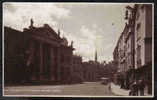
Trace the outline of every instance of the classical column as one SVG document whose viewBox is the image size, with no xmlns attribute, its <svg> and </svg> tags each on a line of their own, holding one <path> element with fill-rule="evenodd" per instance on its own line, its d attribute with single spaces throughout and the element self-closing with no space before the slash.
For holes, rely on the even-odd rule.
<svg viewBox="0 0 157 100">
<path fill-rule="evenodd" d="M 57 73 L 57 80 L 60 81 L 61 77 L 61 71 L 60 66 L 61 68 L 61 61 L 60 63 L 61 59 L 60 61 L 61 56 L 60 52 L 61 53 L 59 46 L 57 49 L 57 71 L 56 69 Z"/>
<path fill-rule="evenodd" d="M 69 64 L 70 62 L 70 67 L 71 75 L 73 75 L 73 51 L 70 51 L 70 55 L 69 56 L 70 61 Z"/>
<path fill-rule="evenodd" d="M 39 49 L 40 55 L 39 53 L 40 57 L 40 65 L 39 63 L 40 69 L 40 80 L 44 79 L 43 78 L 42 74 L 43 76 L 43 45 L 44 44 L 40 43 L 40 47 Z"/>
<path fill-rule="evenodd" d="M 55 77 L 54 79 L 54 51 L 52 47 L 50 47 L 50 80 L 54 81 Z"/>
</svg>

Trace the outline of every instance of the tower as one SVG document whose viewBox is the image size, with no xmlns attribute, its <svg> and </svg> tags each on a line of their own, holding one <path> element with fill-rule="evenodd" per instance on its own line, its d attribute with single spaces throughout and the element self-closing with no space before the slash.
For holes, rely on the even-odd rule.
<svg viewBox="0 0 157 100">
<path fill-rule="evenodd" d="M 95 51 L 95 62 L 97 62 L 97 51 Z"/>
</svg>

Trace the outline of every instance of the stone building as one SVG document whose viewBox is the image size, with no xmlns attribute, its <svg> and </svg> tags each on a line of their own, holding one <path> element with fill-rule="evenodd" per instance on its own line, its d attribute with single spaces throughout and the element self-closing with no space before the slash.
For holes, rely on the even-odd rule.
<svg viewBox="0 0 157 100">
<path fill-rule="evenodd" d="M 120 36 L 116 46 L 113 53 L 114 61 L 117 62 L 118 67 L 118 71 L 116 72 L 120 73 L 121 77 L 122 78 L 126 80 L 124 82 L 127 87 L 127 84 L 132 83 L 133 81 L 144 80 L 148 89 L 148 93 L 151 93 L 152 87 L 152 38 L 153 28 L 152 21 L 153 23 L 152 12 L 152 5 L 150 4 L 135 4 L 135 6 L 133 7 L 127 6 L 126 9 L 126 24 L 124 29 L 121 35 Z"/>
<path fill-rule="evenodd" d="M 84 72 L 83 62 L 82 61 L 82 57 L 77 55 L 73 55 L 73 61 L 72 74 L 73 78 L 72 76 L 72 82 L 75 83 L 80 83 L 84 81 L 83 74 L 84 76 L 83 70 Z"/>
<path fill-rule="evenodd" d="M 20 33 L 21 36 L 18 38 L 22 39 L 17 48 L 21 48 L 22 46 L 21 54 L 24 56 L 25 60 L 24 64 L 22 64 L 26 66 L 20 66 L 24 68 L 26 74 L 25 81 L 34 82 L 52 82 L 57 82 L 62 83 L 60 82 L 68 83 L 71 81 L 70 80 L 72 69 L 72 58 L 74 47 L 73 49 L 72 45 L 68 45 L 68 42 L 66 38 L 65 37 L 61 38 L 60 36 L 60 32 L 58 30 L 58 35 L 48 24 L 44 24 L 44 26 L 40 27 L 34 27 L 33 24 L 33 20 L 31 20 L 31 26 L 30 24 L 29 28 L 24 28 L 23 32 Z M 13 41 L 16 39 L 12 39 L 10 40 L 6 40 L 5 42 L 5 46 L 7 42 L 10 41 L 8 44 L 10 45 L 13 43 L 17 44 Z M 8 49 L 13 52 L 16 50 L 12 47 L 7 45 L 6 50 Z M 11 32 L 7 35 L 12 35 L 12 32 Z M 4 66 L 7 67 L 11 67 L 11 65 L 9 66 Z M 5 35 L 8 32 L 4 32 Z M 18 39 L 16 40 L 19 41 Z"/>
<path fill-rule="evenodd" d="M 131 82 L 132 84 L 135 78 L 135 72 L 134 68 L 135 70 L 134 61 L 134 56 L 135 50 L 134 37 L 135 39 L 134 32 L 135 27 L 134 29 L 135 23 L 135 13 L 134 9 L 128 6 L 126 8 L 126 15 L 125 19 L 127 24 L 128 29 L 126 33 L 125 34 L 125 40 L 124 38 L 125 45 L 125 49 L 126 65 L 126 70 L 127 68 L 126 75 L 126 86 L 127 90 L 129 87 L 129 85 Z"/>
<path fill-rule="evenodd" d="M 118 61 L 119 57 L 118 56 L 118 47 L 117 44 L 113 52 L 113 58 L 116 65 L 118 65 Z"/>
<path fill-rule="evenodd" d="M 119 80 L 120 76 L 120 70 L 119 63 L 119 59 L 118 46 L 118 42 L 113 52 L 113 57 L 114 65 L 117 69 L 117 72 L 115 73 L 113 79 L 114 77 L 113 82 L 116 84 L 120 84 Z"/>
<path fill-rule="evenodd" d="M 98 73 L 99 69 L 97 68 L 99 68 L 95 62 L 93 61 L 89 61 L 87 62 L 83 62 L 84 74 L 83 73 L 84 77 L 84 81 L 97 81 L 101 78 L 98 77 Z"/>
<path fill-rule="evenodd" d="M 24 46 L 25 42 L 24 44 L 25 37 L 24 39 L 24 34 L 22 34 L 22 32 L 11 28 L 9 27 L 4 27 L 4 68 L 3 66 L 4 70 L 4 82 L 7 83 L 17 83 L 23 80 L 24 80 L 25 76 L 24 75 L 25 75 L 25 71 L 24 68 L 26 67 L 23 67 L 23 63 L 25 62 L 23 58 L 23 57 L 22 53 L 23 55 Z M 22 76 L 23 75 L 23 78 Z"/>
<path fill-rule="evenodd" d="M 118 40 L 117 45 L 114 50 L 113 55 L 114 59 L 118 64 L 118 68 L 119 72 L 124 72 L 128 69 L 124 66 L 126 66 L 126 61 L 125 57 L 127 56 L 125 56 L 126 54 L 125 50 L 126 51 L 125 34 L 127 34 L 128 30 L 128 26 L 126 23 L 125 27 Z"/>
<path fill-rule="evenodd" d="M 136 14 L 135 25 L 135 60 L 136 78 L 137 80 L 142 79 L 144 79 L 148 87 L 148 93 L 151 93 L 152 85 L 152 42 L 153 26 L 152 21 L 153 23 L 152 6 L 151 4 L 140 4 L 142 5 L 136 4 L 135 7 Z"/>
<path fill-rule="evenodd" d="M 100 68 L 100 64 L 97 60 L 98 60 L 97 54 L 97 50 L 95 53 L 94 60 L 95 58 L 94 62 L 93 60 L 91 60 L 87 62 L 83 62 L 83 70 L 84 74 L 83 74 L 85 82 L 86 81 L 96 81 L 100 80 L 101 76 L 100 73 L 101 75 L 100 70 L 101 72 Z"/>
<path fill-rule="evenodd" d="M 131 44 L 129 46 L 130 41 L 131 43 L 131 38 L 129 41 L 130 34 L 129 36 L 129 27 L 128 23 L 126 23 L 124 29 L 119 38 L 116 46 L 113 53 L 114 61 L 114 63 L 115 61 L 118 67 L 117 76 L 117 78 L 120 78 L 116 80 L 118 81 L 119 79 L 119 81 L 123 80 L 124 85 L 126 86 L 127 82 L 128 82 L 127 73 L 130 69 L 131 68 L 129 64 L 130 64 L 130 61 L 129 62 L 128 59 L 130 60 L 131 53 Z M 120 82 L 116 82 L 119 84 L 120 84 Z"/>
</svg>

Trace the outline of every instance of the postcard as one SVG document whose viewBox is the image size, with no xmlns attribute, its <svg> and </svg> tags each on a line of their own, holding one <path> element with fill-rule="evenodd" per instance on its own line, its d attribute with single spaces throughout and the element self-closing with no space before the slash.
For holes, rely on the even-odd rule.
<svg viewBox="0 0 157 100">
<path fill-rule="evenodd" d="M 87 3 L 76 3 L 38 2 L 4 2 L 3 5 L 3 77 L 3 96 L 6 97 L 12 96 L 29 97 L 108 97 L 112 98 L 117 97 L 154 97 L 154 48 L 154 7 L 153 3 Z"/>
</svg>

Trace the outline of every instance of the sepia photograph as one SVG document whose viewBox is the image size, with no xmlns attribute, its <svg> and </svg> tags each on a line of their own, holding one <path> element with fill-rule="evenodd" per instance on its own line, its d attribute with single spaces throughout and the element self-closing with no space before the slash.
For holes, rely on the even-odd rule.
<svg viewBox="0 0 157 100">
<path fill-rule="evenodd" d="M 2 77 L 3 81 L 3 96 L 6 97 L 12 96 L 17 97 L 111 97 L 109 98 L 118 97 L 143 97 L 150 98 L 154 97 L 154 21 L 154 3 L 82 3 L 78 3 L 36 2 L 3 2 L 3 25 L 2 29 L 3 45 L 3 73 Z"/>
</svg>

